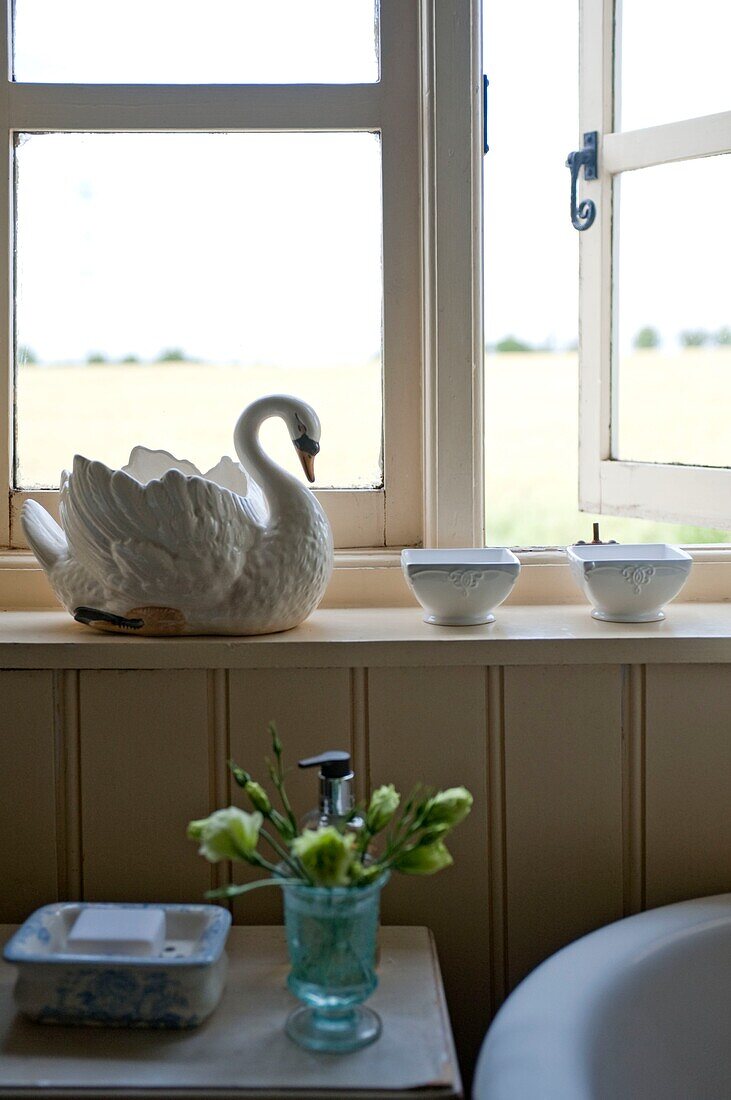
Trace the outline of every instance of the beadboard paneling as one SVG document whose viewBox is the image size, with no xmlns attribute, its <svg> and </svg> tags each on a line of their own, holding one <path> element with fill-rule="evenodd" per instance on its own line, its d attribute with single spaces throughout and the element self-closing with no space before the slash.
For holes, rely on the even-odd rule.
<svg viewBox="0 0 731 1100">
<path fill-rule="evenodd" d="M 39 905 L 55 900 L 58 888 L 57 873 L 54 707 L 52 673 L 45 671 L 8 671 L 0 673 L 0 774 L 2 786 L 0 797 L 0 834 L 3 838 L 1 864 L 0 920 L 10 922 L 23 920 Z"/>
<path fill-rule="evenodd" d="M 684 666 L 647 666 L 645 765 L 646 865 L 646 904 L 648 908 L 684 899 L 731 890 L 731 669 L 728 665 Z"/>
<path fill-rule="evenodd" d="M 230 755 L 274 794 L 263 759 L 272 755 L 268 723 L 275 720 L 285 747 L 285 765 L 288 770 L 287 788 L 297 816 L 317 806 L 319 795 L 318 769 L 302 770 L 297 768 L 297 760 L 329 749 L 340 749 L 353 752 L 352 733 L 351 677 L 348 669 L 292 669 L 284 671 L 261 669 L 229 673 Z M 250 892 L 234 903 L 234 917 L 237 923 L 273 923 L 281 920 L 280 889 L 273 887 Z M 246 796 L 230 778 L 230 802 L 251 809 Z M 261 873 L 237 864 L 233 880 L 246 881 L 261 877 Z M 279 860 L 263 841 L 260 852 L 275 863 Z"/>
<path fill-rule="evenodd" d="M 219 640 L 211 641 L 212 667 L 125 670 L 66 667 L 0 673 L 0 816 L 8 842 L 0 848 L 0 871 L 6 887 L 0 917 L 16 921 L 52 898 L 201 900 L 208 886 L 229 880 L 231 867 L 203 862 L 184 833 L 188 820 L 245 797 L 231 782 L 225 765 L 229 755 L 266 781 L 263 759 L 270 751 L 267 723 L 276 719 L 286 746 L 290 793 L 298 815 L 317 801 L 317 774 L 296 771 L 297 758 L 330 747 L 351 747 L 362 797 L 368 787 L 393 780 L 405 795 L 416 778 L 437 787 L 466 783 L 475 795 L 475 811 L 449 842 L 456 865 L 435 878 L 394 878 L 384 895 L 383 921 L 427 925 L 435 931 L 463 1066 L 468 1071 L 492 1011 L 521 977 L 554 950 L 587 931 L 631 912 L 683 898 L 731 889 L 731 664 L 703 664 L 704 649 L 684 665 L 670 648 L 666 663 L 620 665 L 618 653 L 569 664 L 528 648 L 505 668 L 497 635 L 484 665 L 460 659 L 459 633 L 431 631 L 421 648 L 385 652 L 355 632 L 345 653 L 326 646 L 295 668 L 291 645 L 267 641 L 265 668 L 225 667 Z M 279 890 L 256 891 L 235 903 L 235 920 L 247 923 L 277 922 L 282 911 Z M 149 642 L 100 637 L 99 653 L 114 642 L 126 661 L 145 656 Z M 171 660 L 190 649 L 165 642 Z M 602 623 L 609 646 L 614 627 Z"/>
<path fill-rule="evenodd" d="M 82 826 L 84 896 L 87 900 L 200 901 L 211 884 L 211 870 L 185 835 L 188 820 L 207 815 L 211 807 L 209 783 L 209 731 L 207 674 L 203 671 L 82 672 L 80 682 Z"/>
<path fill-rule="evenodd" d="M 370 669 L 368 680 L 368 737 L 372 787 L 392 780 L 405 798 L 416 779 L 435 787 L 468 786 L 476 799 L 473 812 L 447 842 L 456 864 L 432 878 L 394 876 L 383 896 L 383 918 L 386 923 L 427 924 L 435 935 L 457 1041 L 466 1064 L 475 1056 L 489 1019 L 489 910 L 487 865 L 486 748 L 486 670 L 460 667 L 436 669 Z"/>
<path fill-rule="evenodd" d="M 622 680 L 620 667 L 562 667 L 506 668 L 504 678 L 506 846 L 508 986 L 512 987 L 546 956 L 585 933 L 623 915 L 622 766 Z"/>
</svg>

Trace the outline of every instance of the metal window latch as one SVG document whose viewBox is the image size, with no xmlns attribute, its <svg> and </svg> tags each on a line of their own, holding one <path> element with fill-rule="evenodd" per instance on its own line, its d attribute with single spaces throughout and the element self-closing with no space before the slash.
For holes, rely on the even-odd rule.
<svg viewBox="0 0 731 1100">
<path fill-rule="evenodd" d="M 488 134 L 488 94 L 489 80 L 487 76 L 483 74 L 483 155 L 489 153 Z"/>
<path fill-rule="evenodd" d="M 571 152 L 567 158 L 566 165 L 570 168 L 571 178 L 571 221 L 574 228 L 578 231 L 583 231 L 587 229 L 593 224 L 596 214 L 596 206 L 592 200 L 584 199 L 577 204 L 577 183 L 579 174 L 583 166 L 585 180 L 596 180 L 598 174 L 597 161 L 598 131 L 584 133 L 584 144 L 581 150 Z"/>
</svg>

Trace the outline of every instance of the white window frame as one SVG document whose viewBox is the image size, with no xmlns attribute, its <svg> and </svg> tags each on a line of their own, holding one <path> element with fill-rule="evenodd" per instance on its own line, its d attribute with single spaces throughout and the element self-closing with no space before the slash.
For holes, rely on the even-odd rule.
<svg viewBox="0 0 731 1100">
<path fill-rule="evenodd" d="M 482 209 L 484 144 L 482 30 L 482 0 L 420 0 L 422 15 L 422 72 L 424 319 L 424 543 L 433 547 L 484 546 L 484 435 L 483 222 Z"/>
<path fill-rule="evenodd" d="M 731 527 L 731 469 L 620 460 L 615 457 L 618 425 L 617 388 L 617 282 L 618 214 L 621 174 L 661 164 L 731 152 L 731 111 L 627 132 L 618 130 L 622 0 L 580 0 L 580 133 L 598 131 L 598 179 L 581 184 L 584 197 L 594 200 L 597 209 L 595 225 L 580 234 L 580 358 L 579 487 L 580 507 L 584 511 L 722 528 Z"/>
<path fill-rule="evenodd" d="M 383 183 L 383 242 L 384 488 L 371 490 L 317 490 L 333 527 L 337 547 L 382 550 L 428 541 L 443 545 L 480 542 L 482 517 L 480 207 L 480 0 L 380 0 L 380 79 L 377 83 L 345 85 L 79 85 L 13 83 L 9 34 L 13 0 L 4 0 L 0 14 L 0 60 L 5 78 L 0 85 L 0 110 L 6 143 L 5 171 L 0 173 L 0 254 L 7 259 L 0 272 L 0 481 L 8 487 L 9 510 L 0 512 L 0 545 L 13 549 L 25 546 L 18 518 L 23 501 L 30 496 L 56 512 L 58 492 L 17 490 L 12 485 L 13 335 L 13 135 L 17 132 L 307 131 L 376 130 L 381 136 Z M 440 144 L 440 134 L 449 134 L 449 146 Z"/>
</svg>

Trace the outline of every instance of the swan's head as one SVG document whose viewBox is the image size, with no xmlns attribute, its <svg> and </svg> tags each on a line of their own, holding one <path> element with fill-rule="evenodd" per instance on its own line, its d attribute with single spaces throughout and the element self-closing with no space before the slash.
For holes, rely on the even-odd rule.
<svg viewBox="0 0 731 1100">
<path fill-rule="evenodd" d="M 293 403 L 286 419 L 290 430 L 290 436 L 308 481 L 312 483 L 315 479 L 314 468 L 314 460 L 320 449 L 321 425 L 318 417 L 314 410 L 308 405 L 299 401 Z"/>
<path fill-rule="evenodd" d="M 257 449 L 257 439 L 260 426 L 267 418 L 276 417 L 284 420 L 308 481 L 314 482 L 314 460 L 320 449 L 321 426 L 319 418 L 313 408 L 300 399 L 284 394 L 272 394 L 254 401 L 241 413 L 234 432 L 234 444 L 241 463 L 247 470 L 252 454 L 252 449 Z"/>
</svg>

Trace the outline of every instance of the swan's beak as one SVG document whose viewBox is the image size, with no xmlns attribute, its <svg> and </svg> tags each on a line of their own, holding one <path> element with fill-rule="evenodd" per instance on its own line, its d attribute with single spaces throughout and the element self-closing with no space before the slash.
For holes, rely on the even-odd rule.
<svg viewBox="0 0 731 1100">
<path fill-rule="evenodd" d="M 298 450 L 298 455 L 306 477 L 311 484 L 315 481 L 314 464 L 314 456 Z"/>
<path fill-rule="evenodd" d="M 319 443 L 311 438 L 304 432 L 302 435 L 293 441 L 305 475 L 310 483 L 315 482 L 314 463 L 315 456 L 319 453 L 320 447 Z"/>
</svg>

